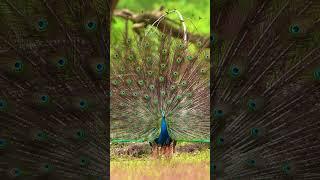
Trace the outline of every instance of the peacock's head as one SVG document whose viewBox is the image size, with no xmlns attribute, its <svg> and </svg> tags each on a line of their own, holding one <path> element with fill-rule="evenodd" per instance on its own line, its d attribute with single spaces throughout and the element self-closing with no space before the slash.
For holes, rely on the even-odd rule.
<svg viewBox="0 0 320 180">
<path fill-rule="evenodd" d="M 161 111 L 161 114 L 164 119 L 165 116 L 165 112 L 163 111 Z"/>
</svg>

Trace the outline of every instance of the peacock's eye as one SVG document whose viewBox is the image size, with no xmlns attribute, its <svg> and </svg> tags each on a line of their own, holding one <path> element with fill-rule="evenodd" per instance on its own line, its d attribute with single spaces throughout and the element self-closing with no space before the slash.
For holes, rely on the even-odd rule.
<svg viewBox="0 0 320 180">
<path fill-rule="evenodd" d="M 134 58 L 134 56 L 133 55 L 129 55 L 128 59 L 129 57 L 129 60 L 133 60 Z"/>
<path fill-rule="evenodd" d="M 44 135 L 42 133 L 38 133 L 38 137 L 42 137 Z"/>
<path fill-rule="evenodd" d="M 45 24 L 41 21 L 40 20 L 38 24 L 39 26 L 40 27 L 41 27 Z"/>
<path fill-rule="evenodd" d="M 162 82 L 164 81 L 164 77 L 160 76 L 162 77 L 159 77 L 159 81 Z"/>
<path fill-rule="evenodd" d="M 61 67 L 65 65 L 65 60 L 62 58 L 61 57 L 58 61 L 58 65 Z"/>
<path fill-rule="evenodd" d="M 251 131 L 251 135 L 253 136 L 257 136 L 259 132 L 260 131 L 256 128 L 252 128 Z"/>
<path fill-rule="evenodd" d="M 0 99 L 0 109 L 3 109 L 6 105 L 6 101 Z"/>
<path fill-rule="evenodd" d="M 131 79 L 127 79 L 126 81 L 128 85 L 131 85 L 132 84 L 132 80 Z"/>
<path fill-rule="evenodd" d="M 240 72 L 240 69 L 238 67 L 234 66 L 232 66 L 231 69 L 231 74 L 234 78 L 235 77 L 239 76 Z"/>
<path fill-rule="evenodd" d="M 146 60 L 148 61 L 152 61 L 152 58 L 151 57 L 147 57 Z"/>
<path fill-rule="evenodd" d="M 42 31 L 46 30 L 48 25 L 48 21 L 46 19 L 42 18 L 39 20 L 38 19 L 37 26 L 38 30 Z"/>
<path fill-rule="evenodd" d="M 177 95 L 176 97 L 179 101 L 182 97 L 181 95 Z"/>
<path fill-rule="evenodd" d="M 199 40 L 197 43 L 198 46 L 201 46 L 202 44 L 201 40 L 200 42 Z"/>
<path fill-rule="evenodd" d="M 150 96 L 148 95 L 144 95 L 144 98 L 147 100 L 151 99 L 150 98 Z"/>
<path fill-rule="evenodd" d="M 214 42 L 215 38 L 214 34 L 213 33 L 210 37 L 210 41 L 213 42 Z"/>
<path fill-rule="evenodd" d="M 165 64 L 164 64 L 162 64 L 160 65 L 163 70 L 166 66 Z"/>
<path fill-rule="evenodd" d="M 21 67 L 21 63 L 17 62 L 16 64 L 15 62 L 15 68 L 20 68 Z"/>
<path fill-rule="evenodd" d="M 187 97 L 191 98 L 193 95 L 191 92 L 188 92 L 187 95 Z"/>
<path fill-rule="evenodd" d="M 139 85 L 143 85 L 144 83 L 144 81 L 143 80 L 139 80 L 138 83 Z"/>
<path fill-rule="evenodd" d="M 297 25 L 292 25 L 290 28 L 290 32 L 295 33 L 299 33 L 300 31 L 300 27 Z"/>
<path fill-rule="evenodd" d="M 223 144 L 224 142 L 224 138 L 222 137 L 220 137 L 217 139 L 218 143 L 219 144 Z"/>
<path fill-rule="evenodd" d="M 47 134 L 45 132 L 41 131 L 40 131 L 36 133 L 36 135 L 39 141 L 40 140 L 44 140 L 47 136 Z"/>
<path fill-rule="evenodd" d="M 168 50 L 164 49 L 162 51 L 163 54 L 167 53 L 167 51 Z"/>
<path fill-rule="evenodd" d="M 80 159 L 80 165 L 83 166 L 88 164 L 89 163 L 88 160 L 83 157 Z"/>
<path fill-rule="evenodd" d="M 104 67 L 104 65 L 102 64 L 97 64 L 96 66 L 96 70 L 99 72 L 103 71 Z"/>
<path fill-rule="evenodd" d="M 85 100 L 80 100 L 79 104 L 81 108 L 82 108 L 86 107 L 87 103 Z"/>
<path fill-rule="evenodd" d="M 248 159 L 250 160 L 247 160 L 248 165 L 253 166 L 256 164 L 256 161 L 252 159 Z"/>
<path fill-rule="evenodd" d="M 316 69 L 313 74 L 314 74 L 315 81 L 316 80 L 320 80 L 320 68 L 318 69 Z"/>
<path fill-rule="evenodd" d="M 175 89 L 175 86 L 173 85 L 171 85 L 170 89 L 173 90 Z"/>
<path fill-rule="evenodd" d="M 149 87 L 152 91 L 155 87 L 154 85 L 150 85 Z"/>
<path fill-rule="evenodd" d="M 187 58 L 188 60 L 192 60 L 194 58 L 190 55 L 188 55 Z"/>
<path fill-rule="evenodd" d="M 11 171 L 14 176 L 17 177 L 21 175 L 21 173 L 20 169 L 16 168 L 13 168 L 15 169 L 11 169 L 13 170 Z"/>
<path fill-rule="evenodd" d="M 187 82 L 186 81 L 182 81 L 181 84 L 184 88 L 187 84 Z"/>
<path fill-rule="evenodd" d="M 173 75 L 176 76 L 178 75 L 178 72 L 173 72 Z"/>
<path fill-rule="evenodd" d="M 19 60 L 15 62 L 14 67 L 15 71 L 19 71 L 18 72 L 22 71 L 23 67 L 23 65 L 22 61 Z"/>
<path fill-rule="evenodd" d="M 181 50 L 182 48 L 183 50 L 184 46 L 183 44 L 179 44 L 178 46 Z"/>
<path fill-rule="evenodd" d="M 283 170 L 286 174 L 290 174 L 290 171 L 293 169 L 289 166 L 291 165 L 285 164 L 287 165 L 284 165 L 282 169 L 283 169 Z"/>
<path fill-rule="evenodd" d="M 86 28 L 89 30 L 95 30 L 97 26 L 97 23 L 94 21 L 88 21 L 86 25 Z"/>
<path fill-rule="evenodd" d="M 162 97 L 163 96 L 166 94 L 165 91 L 161 91 L 160 93 Z"/>
<path fill-rule="evenodd" d="M 177 58 L 176 62 L 179 63 L 183 62 L 181 61 L 183 60 L 179 57 L 180 58 Z"/>
<path fill-rule="evenodd" d="M 257 106 L 256 105 L 254 102 L 252 102 L 249 104 L 251 108 L 252 106 L 253 108 Z"/>
<path fill-rule="evenodd" d="M 118 86 L 118 81 L 117 80 L 113 80 L 112 83 L 112 84 L 116 86 L 117 84 Z"/>
<path fill-rule="evenodd" d="M 49 98 L 47 95 L 42 95 L 40 98 L 42 102 L 47 102 Z"/>
<path fill-rule="evenodd" d="M 254 111 L 258 110 L 257 109 L 257 105 L 255 101 L 251 99 L 249 99 L 248 104 L 248 106 L 249 110 Z"/>
<path fill-rule="evenodd" d="M 125 91 L 121 91 L 120 93 L 122 96 L 126 95 Z"/>
<path fill-rule="evenodd" d="M 218 117 L 222 117 L 224 114 L 224 112 L 220 109 L 215 109 L 214 112 L 214 116 L 218 118 Z"/>
<path fill-rule="evenodd" d="M 148 75 L 152 75 L 152 71 L 148 71 Z"/>
<path fill-rule="evenodd" d="M 7 143 L 5 139 L 0 139 L 0 149 L 5 147 Z"/>
<path fill-rule="evenodd" d="M 200 71 L 203 75 L 206 71 L 205 69 L 201 69 Z"/>
</svg>

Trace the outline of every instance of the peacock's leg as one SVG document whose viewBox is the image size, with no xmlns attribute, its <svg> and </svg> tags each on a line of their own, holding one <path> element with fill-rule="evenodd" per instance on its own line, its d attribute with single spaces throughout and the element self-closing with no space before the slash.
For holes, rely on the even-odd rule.
<svg viewBox="0 0 320 180">
<path fill-rule="evenodd" d="M 173 156 L 173 144 L 174 143 L 170 144 L 170 155 Z"/>
<path fill-rule="evenodd" d="M 161 155 L 161 146 L 157 146 L 157 154 L 159 158 Z"/>
<path fill-rule="evenodd" d="M 163 148 L 165 148 L 165 156 L 168 157 L 170 156 L 170 145 L 167 145 Z"/>
<path fill-rule="evenodd" d="M 164 149 L 163 146 L 160 146 L 160 155 L 161 157 L 164 153 Z"/>
<path fill-rule="evenodd" d="M 153 145 L 152 148 L 152 158 L 156 159 L 158 156 L 158 146 L 157 145 Z"/>
<path fill-rule="evenodd" d="M 176 141 L 174 140 L 172 144 L 172 154 L 174 154 L 175 153 Z"/>
</svg>

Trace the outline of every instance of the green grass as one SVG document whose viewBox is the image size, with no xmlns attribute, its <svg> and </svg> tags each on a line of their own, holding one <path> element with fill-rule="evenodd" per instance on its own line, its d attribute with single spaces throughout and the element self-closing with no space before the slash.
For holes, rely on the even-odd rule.
<svg viewBox="0 0 320 180">
<path fill-rule="evenodd" d="M 159 179 L 163 180 L 176 179 L 191 179 L 195 180 L 199 179 L 204 180 L 209 179 L 210 175 L 210 149 L 199 151 L 192 153 L 177 153 L 171 158 L 152 159 L 151 156 L 144 156 L 140 158 L 136 158 L 127 156 L 112 157 L 111 162 L 110 170 L 111 174 L 111 180 L 123 180 L 121 179 L 134 180 L 149 179 L 155 180 Z"/>
</svg>

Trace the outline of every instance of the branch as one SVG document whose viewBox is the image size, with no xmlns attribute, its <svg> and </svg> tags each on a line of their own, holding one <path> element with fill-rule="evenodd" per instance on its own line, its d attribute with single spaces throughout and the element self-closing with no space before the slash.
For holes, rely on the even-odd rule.
<svg viewBox="0 0 320 180">
<path fill-rule="evenodd" d="M 129 20 L 133 22 L 133 30 L 139 34 L 139 29 L 146 27 L 148 25 L 150 25 L 157 20 L 160 16 L 164 14 L 161 10 L 162 10 L 162 6 L 161 9 L 150 12 L 146 12 L 142 14 L 136 14 L 133 12 L 127 9 L 115 10 L 114 12 L 114 16 L 123 18 L 124 19 Z M 171 34 L 172 36 L 178 38 L 183 38 L 183 31 L 174 27 L 169 23 L 168 24 L 169 19 L 166 19 L 161 21 L 157 27 L 160 31 L 166 34 L 172 33 Z M 188 40 L 189 41 L 193 43 L 197 43 L 198 41 L 205 42 L 209 42 L 209 38 L 196 34 L 188 33 L 187 32 Z M 209 43 L 206 43 L 206 48 L 209 48 Z"/>
</svg>

